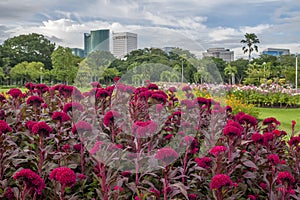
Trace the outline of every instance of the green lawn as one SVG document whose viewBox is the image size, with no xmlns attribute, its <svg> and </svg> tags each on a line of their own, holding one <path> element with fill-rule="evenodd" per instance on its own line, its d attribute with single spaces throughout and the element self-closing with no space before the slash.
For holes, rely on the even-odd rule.
<svg viewBox="0 0 300 200">
<path fill-rule="evenodd" d="M 277 120 L 281 122 L 280 129 L 285 130 L 289 135 L 291 132 L 291 124 L 292 120 L 295 120 L 297 122 L 296 127 L 296 133 L 297 131 L 299 134 L 300 129 L 300 109 L 294 109 L 290 108 L 286 109 L 274 108 L 258 108 L 260 113 L 259 118 L 260 119 L 262 120 L 268 117 L 275 117 Z"/>
</svg>

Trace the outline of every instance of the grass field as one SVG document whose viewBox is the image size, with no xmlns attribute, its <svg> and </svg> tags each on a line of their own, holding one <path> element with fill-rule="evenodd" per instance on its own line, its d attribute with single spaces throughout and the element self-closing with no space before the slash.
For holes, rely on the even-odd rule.
<svg viewBox="0 0 300 200">
<path fill-rule="evenodd" d="M 280 129 L 285 130 L 289 135 L 291 132 L 291 124 L 292 120 L 295 120 L 297 122 L 296 127 L 296 132 L 298 132 L 299 134 L 300 128 L 300 108 L 296 109 L 288 108 L 289 109 L 271 108 L 258 108 L 260 113 L 259 118 L 260 119 L 262 120 L 268 117 L 274 117 L 279 121 L 281 122 Z"/>
</svg>

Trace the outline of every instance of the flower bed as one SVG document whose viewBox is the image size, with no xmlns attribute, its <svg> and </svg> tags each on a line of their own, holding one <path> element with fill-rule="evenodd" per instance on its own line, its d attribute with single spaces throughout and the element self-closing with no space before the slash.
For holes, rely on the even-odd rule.
<svg viewBox="0 0 300 200">
<path fill-rule="evenodd" d="M 300 137 L 295 129 L 296 121 L 292 123 L 291 133 L 292 137 L 285 140 L 286 132 L 277 129 L 280 123 L 274 118 L 268 118 L 261 122 L 251 115 L 240 112 L 233 115 L 231 106 L 223 106 L 211 99 L 189 95 L 190 87 L 182 88 L 187 95 L 186 99 L 179 101 L 175 94 L 177 87 L 162 91 L 154 84 L 149 83 L 146 87 L 136 88 L 122 84 L 102 88 L 100 84 L 93 84 L 93 88 L 88 92 L 82 93 L 74 86 L 58 85 L 52 87 L 42 84 L 27 84 L 28 92 L 24 94 L 18 89 L 12 89 L 7 93 L 8 97 L 0 96 L 0 199 L 7 199 L 134 199 L 245 199 L 297 199 L 300 194 L 300 152 Z"/>
</svg>

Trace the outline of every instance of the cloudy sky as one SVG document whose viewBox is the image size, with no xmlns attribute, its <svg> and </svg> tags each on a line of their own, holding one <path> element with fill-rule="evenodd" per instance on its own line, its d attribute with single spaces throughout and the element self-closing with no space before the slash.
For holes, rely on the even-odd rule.
<svg viewBox="0 0 300 200">
<path fill-rule="evenodd" d="M 189 49 L 200 57 L 202 51 L 212 47 L 222 47 L 234 49 L 236 58 L 243 57 L 240 41 L 245 33 L 255 33 L 260 40 L 259 51 L 269 47 L 289 48 L 292 53 L 300 52 L 300 0 L 294 0 L 181 0 L 56 0 L 0 0 L 0 44 L 9 37 L 35 32 L 43 34 L 58 45 L 83 48 L 83 33 L 99 29 L 109 29 L 115 32 L 126 31 L 138 33 L 138 48 L 172 46 Z"/>
</svg>

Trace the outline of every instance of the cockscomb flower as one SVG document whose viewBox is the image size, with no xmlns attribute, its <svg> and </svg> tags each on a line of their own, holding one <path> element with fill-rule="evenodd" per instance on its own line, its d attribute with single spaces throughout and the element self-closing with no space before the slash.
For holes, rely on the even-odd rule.
<svg viewBox="0 0 300 200">
<path fill-rule="evenodd" d="M 77 176 L 79 180 L 83 180 L 87 179 L 87 176 L 83 174 L 78 174 Z"/>
<path fill-rule="evenodd" d="M 121 78 L 117 76 L 113 78 L 113 80 L 115 83 L 119 81 Z"/>
<path fill-rule="evenodd" d="M 150 135 L 154 133 L 156 130 L 157 126 L 155 122 L 150 120 L 151 121 L 142 122 L 144 121 L 137 121 L 133 124 L 132 129 L 133 133 L 138 137 L 145 137 L 150 134 Z"/>
<path fill-rule="evenodd" d="M 35 87 L 35 84 L 31 83 L 33 82 L 29 82 L 25 84 L 25 86 L 29 91 L 33 91 Z"/>
<path fill-rule="evenodd" d="M 72 187 L 76 182 L 76 176 L 75 172 L 71 169 L 66 167 L 58 167 L 60 168 L 53 169 L 49 176 L 49 177 L 51 180 L 55 180 L 59 182 L 63 187 Z"/>
<path fill-rule="evenodd" d="M 100 88 L 101 86 L 99 82 L 92 82 L 90 85 L 94 88 Z"/>
<path fill-rule="evenodd" d="M 198 97 L 195 99 L 199 106 L 202 107 L 202 106 L 207 104 L 207 99 L 202 97 Z"/>
<path fill-rule="evenodd" d="M 4 102 L 6 99 L 4 95 L 0 94 L 0 102 Z"/>
<path fill-rule="evenodd" d="M 110 111 L 108 111 L 104 116 L 103 120 L 103 124 L 107 127 L 108 127 L 114 124 L 115 119 L 120 117 L 120 113 L 116 111 L 112 110 Z"/>
<path fill-rule="evenodd" d="M 212 159 L 208 157 L 204 157 L 202 158 L 195 158 L 195 161 L 199 167 L 206 169 L 210 169 L 212 166 Z"/>
<path fill-rule="evenodd" d="M 211 154 L 216 157 L 221 153 L 226 151 L 228 149 L 224 146 L 216 146 L 212 148 L 209 152 Z"/>
<path fill-rule="evenodd" d="M 270 118 L 265 118 L 262 123 L 264 125 L 273 124 L 273 123 L 277 125 L 280 125 L 280 123 L 277 119 L 273 117 L 268 117 Z"/>
<path fill-rule="evenodd" d="M 95 142 L 95 143 L 93 147 L 93 149 L 92 147 L 89 151 L 89 153 L 92 155 L 98 152 L 100 148 L 103 143 L 102 141 L 99 141 Z"/>
<path fill-rule="evenodd" d="M 63 145 L 62 149 L 65 153 L 66 152 L 71 149 L 71 146 L 69 144 L 64 144 L 66 145 Z"/>
<path fill-rule="evenodd" d="M 188 195 L 189 200 L 197 200 L 197 194 L 192 194 L 194 193 Z"/>
<path fill-rule="evenodd" d="M 224 128 L 223 133 L 224 135 L 229 137 L 230 138 L 239 137 L 243 134 L 242 133 L 241 129 L 240 129 L 235 126 L 228 124 L 230 125 L 228 125 Z"/>
<path fill-rule="evenodd" d="M 49 137 L 50 133 L 52 132 L 52 128 L 49 125 L 42 121 L 43 122 L 39 122 L 34 125 L 33 124 L 32 131 L 35 135 L 45 136 L 43 137 Z"/>
<path fill-rule="evenodd" d="M 300 143 L 300 136 L 295 136 L 291 137 L 288 143 L 290 147 L 294 146 L 297 147 Z"/>
<path fill-rule="evenodd" d="M 252 141 L 259 144 L 263 144 L 264 140 L 264 138 L 262 134 L 258 133 L 253 133 L 251 137 Z"/>
<path fill-rule="evenodd" d="M 11 132 L 12 130 L 12 129 L 4 120 L 0 120 L 0 137 L 3 133 L 4 134 L 8 132 Z"/>
<path fill-rule="evenodd" d="M 248 199 L 251 200 L 257 200 L 256 196 L 254 195 L 248 195 Z"/>
<path fill-rule="evenodd" d="M 72 102 L 65 104 L 63 108 L 63 112 L 68 113 L 66 112 L 72 111 L 70 112 L 77 110 L 83 112 L 84 110 L 84 109 L 83 105 L 78 102 Z"/>
<path fill-rule="evenodd" d="M 5 197 L 9 200 L 13 200 L 16 199 L 11 187 L 7 187 L 5 191 L 4 196 Z"/>
<path fill-rule="evenodd" d="M 124 190 L 124 188 L 119 186 L 114 186 L 113 190 L 116 191 L 123 192 Z"/>
<path fill-rule="evenodd" d="M 147 85 L 147 89 L 152 90 L 158 90 L 159 89 L 157 85 L 152 83 L 151 83 Z"/>
<path fill-rule="evenodd" d="M 45 84 L 36 84 L 35 88 L 41 92 L 41 93 L 45 93 L 45 92 L 49 91 L 49 87 Z"/>
<path fill-rule="evenodd" d="M 284 172 L 279 172 L 277 177 L 276 180 L 277 183 L 282 184 L 287 183 L 289 185 L 293 185 L 293 184 L 295 181 L 294 177 L 292 176 L 290 172 L 286 171 L 282 171 Z"/>
<path fill-rule="evenodd" d="M 95 95 L 95 98 L 98 99 L 104 99 L 109 96 L 110 96 L 109 92 L 105 89 L 103 88 L 99 88 L 101 89 L 97 89 L 97 91 Z"/>
<path fill-rule="evenodd" d="M 151 96 L 151 98 L 163 104 L 165 104 L 167 99 L 164 95 L 156 92 L 157 93 L 153 93 Z"/>
<path fill-rule="evenodd" d="M 16 88 L 12 88 L 7 92 L 11 97 L 16 98 L 17 98 L 22 95 L 22 91 L 20 89 Z"/>
<path fill-rule="evenodd" d="M 246 114 L 244 114 L 244 116 L 243 114 L 239 120 L 240 123 L 243 124 L 247 124 L 251 126 L 256 126 L 257 124 L 257 119 L 254 117 L 250 115 Z"/>
<path fill-rule="evenodd" d="M 60 123 L 65 122 L 70 120 L 70 117 L 64 112 L 54 112 L 52 115 L 52 120 L 62 122 Z"/>
<path fill-rule="evenodd" d="M 27 121 L 25 124 L 25 128 L 29 130 L 30 131 L 32 131 L 32 127 L 36 124 L 38 123 L 38 122 L 30 120 L 31 121 Z"/>
<path fill-rule="evenodd" d="M 30 96 L 27 100 L 27 102 L 26 100 L 27 105 L 33 106 L 37 106 L 37 107 L 41 106 L 42 103 L 44 103 L 44 101 L 41 97 L 37 96 Z"/>
<path fill-rule="evenodd" d="M 177 89 L 174 87 L 170 87 L 168 90 L 172 93 L 177 92 Z"/>
<path fill-rule="evenodd" d="M 14 176 L 12 177 L 16 180 L 21 180 L 24 182 L 25 186 L 25 188 L 31 190 L 29 191 L 34 191 L 38 193 L 38 194 L 42 194 L 42 191 L 45 187 L 45 183 L 43 179 L 37 174 L 31 170 L 29 169 L 21 169 L 20 171 L 16 172 Z"/>
<path fill-rule="evenodd" d="M 195 107 L 195 101 L 193 100 L 185 99 L 181 101 L 181 105 L 185 105 L 187 109 L 191 109 Z"/>
<path fill-rule="evenodd" d="M 267 132 L 263 134 L 263 138 L 265 146 L 266 145 L 268 145 L 270 141 L 272 141 L 274 137 L 273 133 Z"/>
<path fill-rule="evenodd" d="M 77 122 L 77 123 L 73 125 L 72 129 L 72 133 L 74 134 L 79 132 L 83 133 L 81 132 L 90 132 L 92 131 L 92 127 L 91 124 L 87 123 L 89 122 L 82 121 L 81 121 Z"/>
<path fill-rule="evenodd" d="M 269 154 L 267 158 L 269 162 L 273 165 L 277 165 L 281 163 L 279 156 L 276 154 L 270 154 L 270 156 Z"/>
<path fill-rule="evenodd" d="M 212 179 L 212 180 L 210 184 L 210 188 L 213 189 L 220 190 L 224 187 L 232 186 L 233 184 L 229 176 L 225 174 L 219 174 L 215 175 Z"/>
<path fill-rule="evenodd" d="M 157 151 L 155 155 L 155 158 L 165 163 L 165 164 L 169 164 L 174 161 L 179 157 L 178 153 L 176 151 L 169 147 L 164 147 L 166 148 L 162 148 Z"/>
</svg>

